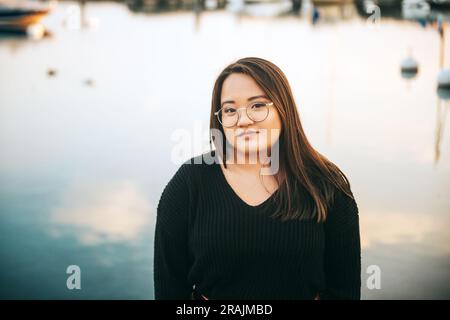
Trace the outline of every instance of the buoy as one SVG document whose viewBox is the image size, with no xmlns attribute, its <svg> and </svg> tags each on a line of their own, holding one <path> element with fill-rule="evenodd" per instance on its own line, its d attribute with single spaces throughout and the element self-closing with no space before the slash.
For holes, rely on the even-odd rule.
<svg viewBox="0 0 450 320">
<path fill-rule="evenodd" d="M 450 69 L 444 69 L 439 72 L 437 80 L 439 89 L 450 89 Z"/>
<path fill-rule="evenodd" d="M 401 64 L 401 71 L 407 73 L 412 73 L 414 74 L 418 72 L 418 63 L 411 57 L 407 57 L 409 58 L 404 59 Z"/>
<path fill-rule="evenodd" d="M 319 19 L 320 18 L 320 14 L 319 10 L 315 7 L 313 7 L 312 18 L 312 24 L 315 25 Z"/>
<path fill-rule="evenodd" d="M 47 71 L 47 75 L 50 77 L 52 77 L 56 75 L 57 74 L 57 70 L 52 68 L 49 68 Z"/>
<path fill-rule="evenodd" d="M 91 87 L 95 85 L 95 83 L 94 79 L 90 78 L 86 78 L 88 79 L 85 79 L 84 84 L 87 86 L 91 86 Z"/>
<path fill-rule="evenodd" d="M 437 91 L 438 97 L 442 100 L 449 100 L 450 98 L 450 89 L 444 88 L 438 88 Z"/>
</svg>

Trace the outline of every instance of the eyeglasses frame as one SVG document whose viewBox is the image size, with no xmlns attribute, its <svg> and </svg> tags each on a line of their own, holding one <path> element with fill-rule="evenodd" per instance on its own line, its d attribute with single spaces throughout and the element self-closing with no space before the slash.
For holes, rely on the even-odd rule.
<svg viewBox="0 0 450 320">
<path fill-rule="evenodd" d="M 256 121 L 249 117 L 248 113 L 248 109 L 250 105 L 246 105 L 248 106 L 237 108 L 236 107 L 236 112 L 237 112 L 238 116 L 237 120 L 235 124 L 231 126 L 225 126 L 227 128 L 235 126 L 239 121 L 240 117 L 240 113 L 238 112 L 237 111 L 243 109 L 246 109 L 246 114 L 248 118 L 254 122 L 261 122 L 267 119 L 269 113 L 268 111 L 266 117 L 262 120 Z M 220 124 L 222 124 L 222 126 L 224 126 L 222 122 L 221 121 L 219 115 L 222 110 L 225 107 L 221 107 L 221 108 L 213 114 L 216 116 Z M 259 102 L 267 107 L 273 106 L 273 102 Z M 254 103 L 259 103 L 257 102 L 256 102 Z"/>
</svg>

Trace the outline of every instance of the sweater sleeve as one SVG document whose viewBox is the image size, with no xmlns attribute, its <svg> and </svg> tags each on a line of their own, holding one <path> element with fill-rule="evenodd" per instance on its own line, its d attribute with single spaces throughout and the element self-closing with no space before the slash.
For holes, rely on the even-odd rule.
<svg viewBox="0 0 450 320">
<path fill-rule="evenodd" d="M 325 269 L 326 291 L 321 295 L 321 299 L 360 299 L 361 279 L 361 255 L 360 242 L 359 219 L 359 211 L 355 200 L 346 195 L 340 189 L 336 194 L 335 201 L 328 215 L 325 225 L 325 256 L 324 265 Z"/>
<path fill-rule="evenodd" d="M 192 290 L 192 286 L 188 282 L 188 274 L 190 267 L 188 249 L 188 219 L 190 196 L 188 185 L 188 178 L 187 174 L 188 166 L 183 164 L 164 188 L 157 207 L 157 214 L 154 241 L 154 259 L 153 263 L 154 271 L 154 291 L 156 300 L 177 300 L 190 299 Z"/>
</svg>

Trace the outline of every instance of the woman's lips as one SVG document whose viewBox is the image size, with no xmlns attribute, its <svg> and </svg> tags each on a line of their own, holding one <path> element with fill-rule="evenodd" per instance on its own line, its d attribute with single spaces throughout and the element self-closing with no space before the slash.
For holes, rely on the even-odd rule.
<svg viewBox="0 0 450 320">
<path fill-rule="evenodd" d="M 251 130 L 252 131 L 246 131 L 241 133 L 236 136 L 239 138 L 250 138 L 255 136 L 259 134 L 259 131 L 255 131 Z"/>
</svg>

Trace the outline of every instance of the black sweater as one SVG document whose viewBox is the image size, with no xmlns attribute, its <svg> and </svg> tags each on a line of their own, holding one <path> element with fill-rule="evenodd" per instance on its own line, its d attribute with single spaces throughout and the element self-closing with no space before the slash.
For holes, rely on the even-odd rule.
<svg viewBox="0 0 450 320">
<path fill-rule="evenodd" d="M 359 220 L 358 209 L 355 200 L 338 191 L 325 223 L 319 223 L 315 221 L 295 220 L 283 221 L 269 217 L 275 208 L 270 198 L 258 206 L 250 206 L 238 197 L 226 180 L 218 163 L 206 164 L 200 156 L 184 163 L 165 187 L 158 204 L 154 248 L 154 275 L 155 299 L 190 299 L 194 286 L 196 292 L 214 300 L 219 299 L 312 299 L 319 293 L 321 299 L 359 299 L 361 280 Z"/>
</svg>

